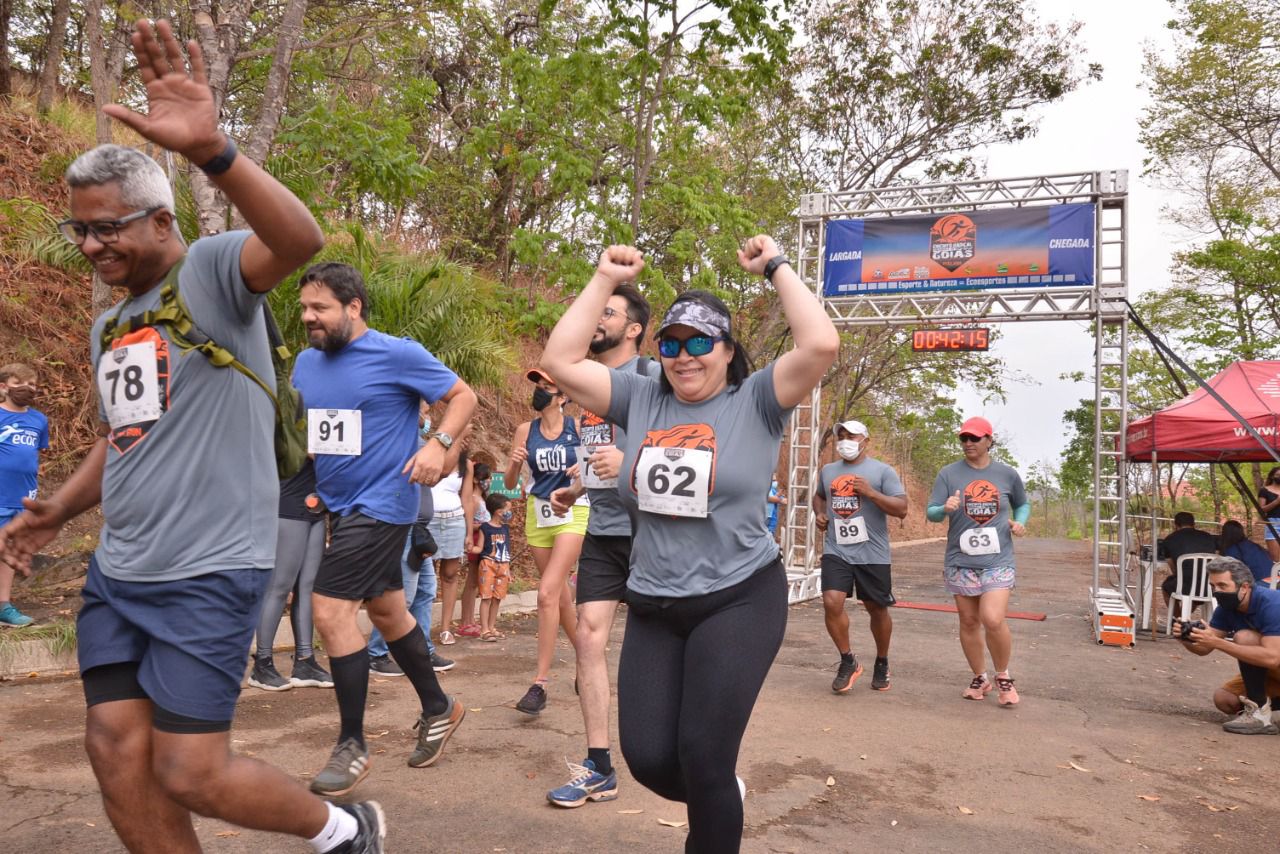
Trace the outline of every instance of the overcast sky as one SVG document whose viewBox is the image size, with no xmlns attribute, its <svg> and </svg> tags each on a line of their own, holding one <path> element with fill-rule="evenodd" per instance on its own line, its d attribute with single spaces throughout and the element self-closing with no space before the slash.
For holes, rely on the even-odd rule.
<svg viewBox="0 0 1280 854">
<path fill-rule="evenodd" d="M 1143 47 L 1150 46 L 1167 53 L 1173 41 L 1164 25 L 1173 15 L 1167 0 L 1075 0 L 1068 4 L 1036 0 L 1045 17 L 1061 21 L 1069 14 L 1084 24 L 1081 35 L 1090 60 L 1104 64 L 1103 81 L 1084 86 L 1061 101 L 1040 111 L 1039 132 L 1033 139 L 985 151 L 988 177 L 1010 177 L 1108 169 L 1129 169 L 1129 257 L 1130 299 L 1143 291 L 1165 286 L 1173 252 L 1186 237 L 1164 219 L 1161 210 L 1177 200 L 1141 176 L 1145 152 L 1138 140 L 1138 122 L 1147 99 L 1142 83 Z M 1057 461 L 1066 441 L 1061 414 L 1093 395 L 1092 382 L 1074 383 L 1057 379 L 1060 374 L 1077 370 L 1092 374 L 1093 350 L 1087 322 L 1029 322 L 1000 324 L 1003 337 L 992 351 L 1032 380 L 1031 384 L 1009 384 L 1007 405 L 984 404 L 975 393 L 961 393 L 960 402 L 963 413 L 985 415 L 1024 469 L 1037 460 Z"/>
</svg>

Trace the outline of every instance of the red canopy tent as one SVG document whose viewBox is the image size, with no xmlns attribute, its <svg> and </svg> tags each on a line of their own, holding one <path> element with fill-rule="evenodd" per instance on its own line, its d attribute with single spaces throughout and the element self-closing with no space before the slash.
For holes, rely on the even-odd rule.
<svg viewBox="0 0 1280 854">
<path fill-rule="evenodd" d="M 1189 395 L 1147 417 L 1128 424 L 1126 430 L 1126 450 L 1129 461 L 1146 462 L 1155 454 L 1160 462 L 1272 462 L 1275 458 L 1266 452 L 1236 419 L 1201 387 Z M 1280 451 L 1280 361 L 1235 362 L 1209 380 L 1208 384 L 1244 418 L 1273 450 Z"/>
</svg>

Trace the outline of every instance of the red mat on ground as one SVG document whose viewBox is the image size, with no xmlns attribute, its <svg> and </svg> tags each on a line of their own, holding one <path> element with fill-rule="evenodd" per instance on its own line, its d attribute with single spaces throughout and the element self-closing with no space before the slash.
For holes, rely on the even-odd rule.
<svg viewBox="0 0 1280 854">
<path fill-rule="evenodd" d="M 953 604 L 918 603 L 898 601 L 894 607 L 933 611 L 956 613 L 958 608 Z M 1046 621 L 1045 613 L 1011 611 L 1006 614 L 1007 618 L 1035 621 Z"/>
</svg>

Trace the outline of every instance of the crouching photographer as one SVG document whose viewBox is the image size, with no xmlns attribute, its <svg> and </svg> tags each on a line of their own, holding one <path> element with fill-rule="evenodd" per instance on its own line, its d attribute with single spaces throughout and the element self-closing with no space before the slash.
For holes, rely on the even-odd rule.
<svg viewBox="0 0 1280 854">
<path fill-rule="evenodd" d="M 1237 734 L 1276 734 L 1280 732 L 1272 718 L 1272 697 L 1280 708 L 1280 592 L 1257 584 L 1248 566 L 1235 558 L 1219 557 L 1209 562 L 1207 570 L 1216 605 L 1208 627 L 1200 621 L 1174 621 L 1178 637 L 1188 650 L 1202 656 L 1218 650 L 1237 659 L 1240 675 L 1228 681 L 1215 691 L 1214 702 L 1218 710 L 1236 716 L 1222 725 L 1225 731 Z"/>
</svg>

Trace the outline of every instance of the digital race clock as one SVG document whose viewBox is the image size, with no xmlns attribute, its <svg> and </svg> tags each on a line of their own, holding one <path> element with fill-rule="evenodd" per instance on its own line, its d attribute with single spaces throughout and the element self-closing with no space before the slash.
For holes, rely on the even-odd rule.
<svg viewBox="0 0 1280 854">
<path fill-rule="evenodd" d="M 912 348 L 913 352 L 964 351 L 987 351 L 989 347 L 989 328 L 957 328 L 955 329 L 924 329 L 914 330 L 912 334 Z"/>
</svg>

